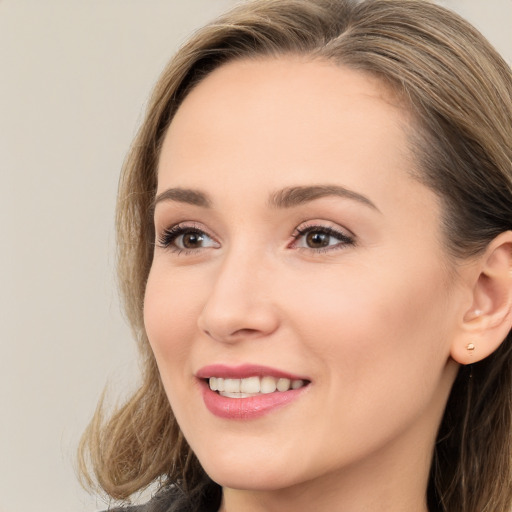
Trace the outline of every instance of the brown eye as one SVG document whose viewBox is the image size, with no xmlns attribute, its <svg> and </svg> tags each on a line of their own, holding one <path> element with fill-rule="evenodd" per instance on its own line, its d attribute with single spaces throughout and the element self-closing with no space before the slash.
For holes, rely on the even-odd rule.
<svg viewBox="0 0 512 512">
<path fill-rule="evenodd" d="M 202 244 L 204 241 L 204 237 L 201 233 L 195 232 L 189 232 L 182 235 L 182 241 L 181 245 L 186 249 L 194 249 L 202 246 Z"/>
<path fill-rule="evenodd" d="M 307 234 L 305 239 L 306 245 L 310 248 L 315 249 L 327 247 L 330 243 L 331 235 L 323 232 L 317 231 L 312 231 Z"/>
<path fill-rule="evenodd" d="M 339 231 L 329 226 L 310 226 L 303 228 L 298 228 L 293 236 L 296 241 L 293 245 L 294 248 L 305 249 L 318 252 L 324 252 L 328 250 L 339 249 L 356 244 L 353 236 L 346 234 L 345 232 Z"/>
<path fill-rule="evenodd" d="M 176 252 L 186 251 L 184 252 L 210 248 L 218 248 L 220 244 L 203 231 L 196 228 L 179 225 L 176 225 L 164 231 L 158 240 L 162 248 L 166 248 Z"/>
</svg>

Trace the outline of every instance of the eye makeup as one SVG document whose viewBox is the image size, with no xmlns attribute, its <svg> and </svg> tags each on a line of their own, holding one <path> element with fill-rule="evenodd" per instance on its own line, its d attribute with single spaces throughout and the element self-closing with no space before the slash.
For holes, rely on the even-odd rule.
<svg viewBox="0 0 512 512">
<path fill-rule="evenodd" d="M 317 222 L 317 223 L 302 225 L 297 227 L 292 235 L 293 241 L 290 247 L 302 250 L 308 250 L 321 253 L 329 251 L 342 249 L 348 246 L 352 246 L 356 244 L 355 236 L 342 231 L 331 226 L 324 225 Z"/>
<path fill-rule="evenodd" d="M 318 222 L 301 224 L 296 228 L 291 236 L 293 241 L 287 245 L 289 249 L 305 250 L 315 253 L 323 253 L 329 251 L 339 250 L 357 244 L 354 235 L 344 230 Z M 196 223 L 181 222 L 163 230 L 158 237 L 157 244 L 160 248 L 179 254 L 187 254 L 210 248 L 220 248 L 220 243 L 201 226 Z"/>
<path fill-rule="evenodd" d="M 163 230 L 158 239 L 158 246 L 162 248 L 179 254 L 183 252 L 190 253 L 206 248 L 217 248 L 221 246 L 214 238 L 205 232 L 206 231 L 195 224 L 179 223 Z"/>
</svg>

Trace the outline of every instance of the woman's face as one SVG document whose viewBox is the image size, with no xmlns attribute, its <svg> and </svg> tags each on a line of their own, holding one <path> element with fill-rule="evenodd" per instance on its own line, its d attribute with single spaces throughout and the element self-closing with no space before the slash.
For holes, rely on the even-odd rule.
<svg viewBox="0 0 512 512">
<path fill-rule="evenodd" d="M 462 307 L 466 306 L 462 289 L 450 272 L 440 230 L 440 208 L 435 194 L 412 177 L 414 166 L 406 131 L 414 129 L 400 105 L 376 79 L 329 63 L 283 58 L 230 63 L 214 71 L 187 96 L 166 134 L 159 163 L 155 214 L 156 246 L 145 297 L 145 325 L 170 403 L 185 437 L 212 479 L 227 487 L 249 489 L 277 489 L 351 475 L 377 476 L 397 472 L 408 479 L 408 470 L 427 473 L 434 437 L 457 368 L 448 356 Z"/>
</svg>

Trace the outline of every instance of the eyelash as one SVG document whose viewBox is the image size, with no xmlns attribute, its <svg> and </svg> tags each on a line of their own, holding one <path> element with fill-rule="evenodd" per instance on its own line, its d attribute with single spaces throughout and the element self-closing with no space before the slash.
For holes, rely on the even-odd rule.
<svg viewBox="0 0 512 512">
<path fill-rule="evenodd" d="M 189 254 L 204 248 L 205 247 L 200 247 L 192 249 L 190 248 L 182 248 L 175 245 L 176 240 L 181 236 L 187 234 L 195 234 L 201 236 L 205 236 L 217 244 L 216 240 L 202 229 L 195 226 L 178 224 L 164 230 L 158 239 L 158 243 L 159 247 L 169 250 L 178 254 L 185 253 Z"/>
<path fill-rule="evenodd" d="M 323 253 L 334 250 L 338 250 L 348 246 L 353 246 L 357 243 L 354 237 L 329 226 L 317 225 L 307 225 L 302 227 L 296 228 L 296 229 L 292 236 L 296 244 L 297 241 L 311 233 L 315 233 L 327 235 L 338 240 L 339 242 L 335 244 L 320 248 L 302 247 L 297 247 L 297 249 L 311 251 L 315 253 Z"/>
<path fill-rule="evenodd" d="M 354 237 L 328 226 L 316 225 L 309 225 L 297 228 L 292 235 L 293 241 L 292 246 L 297 244 L 300 239 L 311 233 L 316 233 L 325 235 L 337 239 L 339 242 L 335 244 L 317 248 L 307 247 L 295 247 L 299 250 L 307 250 L 316 253 L 323 253 L 334 250 L 338 250 L 344 247 L 355 245 L 356 242 Z M 175 245 L 176 240 L 181 236 L 187 234 L 195 234 L 209 239 L 215 244 L 219 244 L 216 240 L 202 229 L 196 226 L 177 224 L 164 230 L 158 239 L 158 243 L 159 247 L 169 250 L 178 254 L 184 253 L 189 254 L 210 247 L 186 248 L 182 248 Z"/>
</svg>

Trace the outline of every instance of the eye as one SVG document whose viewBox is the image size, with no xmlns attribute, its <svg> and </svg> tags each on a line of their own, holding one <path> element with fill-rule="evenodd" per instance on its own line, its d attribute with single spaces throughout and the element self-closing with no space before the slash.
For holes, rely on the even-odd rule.
<svg viewBox="0 0 512 512">
<path fill-rule="evenodd" d="M 190 226 L 178 224 L 163 231 L 158 240 L 160 247 L 168 249 L 180 253 L 184 251 L 187 252 L 208 248 L 215 248 L 219 247 L 218 241 L 216 241 L 204 231 L 194 226 Z"/>
<path fill-rule="evenodd" d="M 312 251 L 323 252 L 327 250 L 335 249 L 355 244 L 355 240 L 353 236 L 329 226 L 310 225 L 310 226 L 301 227 L 297 228 L 294 234 L 292 235 L 295 240 L 293 246 L 296 248 L 314 250 Z"/>
</svg>

